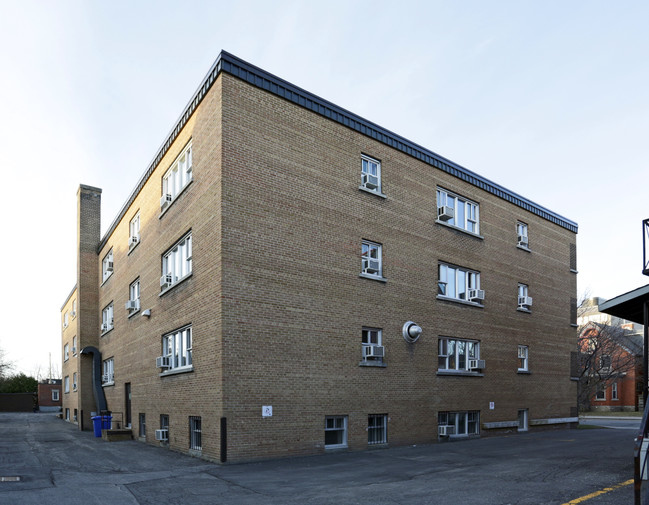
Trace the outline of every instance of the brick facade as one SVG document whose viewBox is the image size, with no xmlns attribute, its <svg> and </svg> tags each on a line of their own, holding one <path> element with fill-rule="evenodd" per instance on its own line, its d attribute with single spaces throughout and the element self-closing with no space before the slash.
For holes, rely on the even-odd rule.
<svg viewBox="0 0 649 505">
<path fill-rule="evenodd" d="M 161 415 L 169 415 L 169 448 L 190 451 L 189 416 L 201 416 L 201 456 L 216 460 L 238 461 L 324 452 L 326 416 L 347 416 L 346 447 L 354 451 L 368 447 L 368 414 L 386 414 L 388 445 L 437 442 L 439 412 L 479 412 L 481 435 L 500 432 L 498 423 L 510 424 L 527 408 L 531 430 L 537 424 L 565 426 L 575 414 L 576 383 L 570 380 L 570 354 L 576 338 L 571 303 L 576 297 L 576 276 L 570 258 L 577 226 L 544 209 L 517 201 L 507 190 L 491 189 L 460 172 L 454 174 L 387 142 L 384 137 L 368 135 L 275 93 L 271 75 L 269 91 L 229 70 L 229 54 L 221 53 L 220 70 L 196 99 L 104 238 L 98 237 L 98 221 L 85 236 L 93 248 L 80 248 L 77 287 L 62 310 L 77 296 L 84 319 L 63 331 L 63 343 L 76 331 L 85 345 L 98 346 L 103 359 L 114 358 L 114 383 L 103 387 L 109 409 L 126 424 L 129 404 L 134 435 L 139 436 L 139 414 L 145 414 L 145 441 L 154 443 Z M 439 262 L 479 272 L 485 303 L 450 301 L 438 296 Z M 478 341 L 485 368 L 481 372 L 439 373 L 438 341 L 444 337 Z M 466 233 L 437 219 L 436 191 L 439 187 L 479 204 L 479 233 Z M 177 374 L 155 367 L 165 334 L 192 325 L 192 366 Z M 192 274 L 161 293 L 162 257 L 191 231 Z M 161 212 L 161 179 L 190 141 L 193 155 L 191 183 Z M 361 328 L 381 328 L 385 366 L 362 366 Z M 383 280 L 361 277 L 361 243 L 365 239 L 382 245 Z M 78 357 L 80 379 L 78 396 L 64 395 L 64 405 L 75 402 L 86 415 L 95 401 L 81 395 L 92 391 L 89 357 Z M 360 189 L 362 154 L 381 162 L 381 196 Z M 534 301 L 530 311 L 517 310 L 518 283 L 526 284 Z M 126 311 L 130 284 L 140 279 L 140 311 Z M 413 321 L 424 330 L 416 343 L 407 342 L 401 334 L 405 321 Z M 114 305 L 114 329 L 101 334 L 102 308 Z M 129 244 L 129 222 L 140 212 L 140 240 L 133 248 Z M 517 247 L 517 221 L 528 224 L 530 249 Z M 518 372 L 518 345 L 529 346 L 529 370 Z M 102 259 L 112 249 L 114 272 L 102 283 Z M 98 214 L 99 189 L 94 193 L 91 215 Z M 262 406 L 272 406 L 272 416 L 262 416 Z M 71 366 L 63 362 L 64 377 Z"/>
</svg>

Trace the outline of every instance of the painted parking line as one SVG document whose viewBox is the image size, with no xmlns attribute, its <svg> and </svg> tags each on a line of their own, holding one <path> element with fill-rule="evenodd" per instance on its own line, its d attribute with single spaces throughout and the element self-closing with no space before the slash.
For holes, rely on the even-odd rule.
<svg viewBox="0 0 649 505">
<path fill-rule="evenodd" d="M 620 483 L 614 486 L 605 488 L 601 490 L 595 492 L 570 501 L 561 505 L 577 505 L 582 503 L 588 500 L 615 490 L 620 488 L 634 483 L 634 479 L 630 479 L 630 480 Z"/>
</svg>

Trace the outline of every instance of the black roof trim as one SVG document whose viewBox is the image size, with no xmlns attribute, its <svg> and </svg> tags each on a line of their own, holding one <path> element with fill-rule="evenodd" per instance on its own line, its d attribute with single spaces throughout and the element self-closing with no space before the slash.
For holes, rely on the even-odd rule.
<svg viewBox="0 0 649 505">
<path fill-rule="evenodd" d="M 577 224 L 441 156 L 363 118 L 240 59 L 226 51 L 222 51 L 206 75 L 156 154 L 130 196 L 111 225 L 98 247 L 98 251 L 104 246 L 108 238 L 123 216 L 156 167 L 222 71 L 234 76 L 250 84 L 294 103 L 313 112 L 361 133 L 484 190 L 575 233 L 579 230 Z"/>
</svg>

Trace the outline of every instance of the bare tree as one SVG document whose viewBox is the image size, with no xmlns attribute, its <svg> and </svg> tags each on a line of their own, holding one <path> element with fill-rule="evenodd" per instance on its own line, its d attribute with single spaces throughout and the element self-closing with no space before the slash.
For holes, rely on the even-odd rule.
<svg viewBox="0 0 649 505">
<path fill-rule="evenodd" d="M 6 353 L 1 347 L 0 350 L 0 381 L 6 379 L 10 375 L 14 368 L 13 363 L 8 360 Z"/>
</svg>

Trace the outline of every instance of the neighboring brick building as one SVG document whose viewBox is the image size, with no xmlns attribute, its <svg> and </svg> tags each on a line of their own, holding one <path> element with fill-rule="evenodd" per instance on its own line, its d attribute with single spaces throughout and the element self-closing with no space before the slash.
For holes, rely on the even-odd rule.
<svg viewBox="0 0 649 505">
<path fill-rule="evenodd" d="M 64 355 L 63 376 L 72 384 L 63 397 L 63 409 L 78 413 L 82 428 L 90 428 L 89 413 L 102 408 L 102 392 L 115 419 L 132 426 L 135 436 L 154 444 L 157 437 L 171 448 L 226 462 L 317 453 L 332 449 L 423 443 L 548 425 L 565 426 L 576 421 L 576 383 L 570 380 L 570 352 L 574 348 L 576 319 L 576 224 L 415 144 L 234 57 L 223 51 L 104 236 L 99 235 L 100 189 L 82 185 L 79 190 L 78 282 L 62 308 L 63 314 L 78 313 L 63 331 L 63 344 L 77 352 Z M 102 387 L 92 396 L 92 362 L 100 355 Z"/>
<path fill-rule="evenodd" d="M 57 412 L 61 411 L 62 401 L 62 379 L 48 379 L 38 383 L 38 407 L 40 412 Z"/>
</svg>

